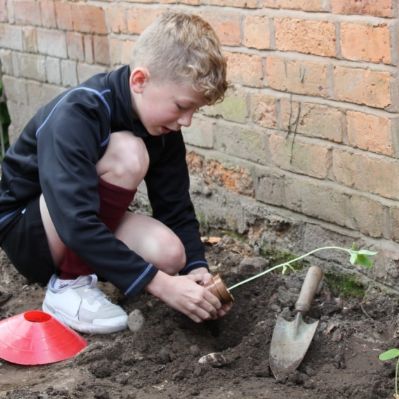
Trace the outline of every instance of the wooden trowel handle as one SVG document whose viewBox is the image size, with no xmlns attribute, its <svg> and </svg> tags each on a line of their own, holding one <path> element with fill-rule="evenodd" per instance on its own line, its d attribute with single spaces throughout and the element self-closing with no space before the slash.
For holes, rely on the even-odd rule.
<svg viewBox="0 0 399 399">
<path fill-rule="evenodd" d="M 322 270 L 317 266 L 311 266 L 308 270 L 300 292 L 299 297 L 295 305 L 295 308 L 298 312 L 305 313 L 310 309 L 314 296 L 319 286 L 321 280 L 323 276 Z"/>
</svg>

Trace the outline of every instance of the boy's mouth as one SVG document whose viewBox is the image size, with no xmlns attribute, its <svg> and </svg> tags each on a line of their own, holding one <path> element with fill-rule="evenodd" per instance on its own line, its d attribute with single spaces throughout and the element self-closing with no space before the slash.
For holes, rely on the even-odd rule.
<svg viewBox="0 0 399 399">
<path fill-rule="evenodd" d="M 174 131 L 178 131 L 180 129 L 173 129 L 166 126 L 161 126 L 161 130 L 162 134 L 166 134 Z"/>
<path fill-rule="evenodd" d="M 171 132 L 171 128 L 170 130 L 169 128 L 165 126 L 161 126 L 161 132 L 162 134 L 166 134 L 170 132 Z"/>
</svg>

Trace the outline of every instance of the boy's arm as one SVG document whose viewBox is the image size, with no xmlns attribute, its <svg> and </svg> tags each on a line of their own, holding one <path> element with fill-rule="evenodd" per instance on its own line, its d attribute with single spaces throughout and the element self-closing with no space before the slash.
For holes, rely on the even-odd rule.
<svg viewBox="0 0 399 399">
<path fill-rule="evenodd" d="M 205 256 L 204 246 L 200 238 L 199 225 L 190 196 L 189 189 L 189 175 L 186 160 L 186 151 L 181 132 L 172 133 L 160 138 L 164 140 L 164 146 L 161 154 L 155 162 L 151 164 L 145 180 L 146 182 L 149 199 L 153 210 L 153 216 L 171 228 L 180 239 L 185 247 L 187 259 L 186 265 L 180 274 L 187 274 L 196 269 L 201 268 L 209 269 Z"/>
</svg>

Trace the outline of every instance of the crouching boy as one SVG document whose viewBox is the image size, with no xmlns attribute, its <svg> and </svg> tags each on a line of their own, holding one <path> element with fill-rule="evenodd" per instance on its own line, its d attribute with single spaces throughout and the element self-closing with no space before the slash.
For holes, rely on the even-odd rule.
<svg viewBox="0 0 399 399">
<path fill-rule="evenodd" d="M 204 287 L 210 278 L 193 206 L 189 193 L 189 177 L 181 128 L 190 126 L 193 115 L 201 107 L 222 99 L 226 89 L 226 63 L 221 51 L 220 44 L 212 28 L 198 16 L 179 13 L 165 13 L 142 33 L 135 46 L 131 64 L 110 72 L 96 75 L 79 86 L 69 89 L 38 110 L 4 158 L 0 194 L 0 241 L 2 247 L 18 271 L 31 281 L 47 285 L 43 309 L 76 330 L 89 333 L 109 333 L 125 329 L 128 317 L 121 307 L 111 303 L 97 286 L 98 277 L 111 282 L 126 295 L 135 295 L 145 290 L 197 322 L 222 316 L 230 309 Z M 138 184 L 145 181 L 154 217 L 128 212 L 128 206 L 133 200 Z"/>
</svg>

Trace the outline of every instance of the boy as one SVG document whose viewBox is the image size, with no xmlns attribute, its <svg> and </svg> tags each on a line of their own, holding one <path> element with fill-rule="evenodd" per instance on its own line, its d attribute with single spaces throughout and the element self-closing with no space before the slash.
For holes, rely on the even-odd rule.
<svg viewBox="0 0 399 399">
<path fill-rule="evenodd" d="M 111 303 L 96 286 L 97 277 L 110 281 L 126 295 L 135 295 L 144 289 L 197 322 L 222 316 L 229 310 L 203 286 L 211 279 L 200 239 L 197 222 L 189 193 L 189 178 L 185 157 L 185 148 L 180 128 L 190 125 L 195 110 L 223 98 L 226 88 L 226 62 L 221 53 L 220 44 L 212 28 L 198 16 L 166 12 L 143 32 L 135 46 L 132 64 L 106 74 L 99 74 L 80 85 L 65 92 L 40 109 L 27 125 L 18 139 L 7 153 L 3 162 L 0 196 L 0 239 L 2 247 L 19 272 L 29 279 L 48 286 L 42 308 L 78 331 L 90 333 L 108 333 L 125 329 L 128 317 L 121 307 Z M 153 211 L 153 218 L 126 211 L 143 179 L 146 183 L 149 198 Z"/>
</svg>

